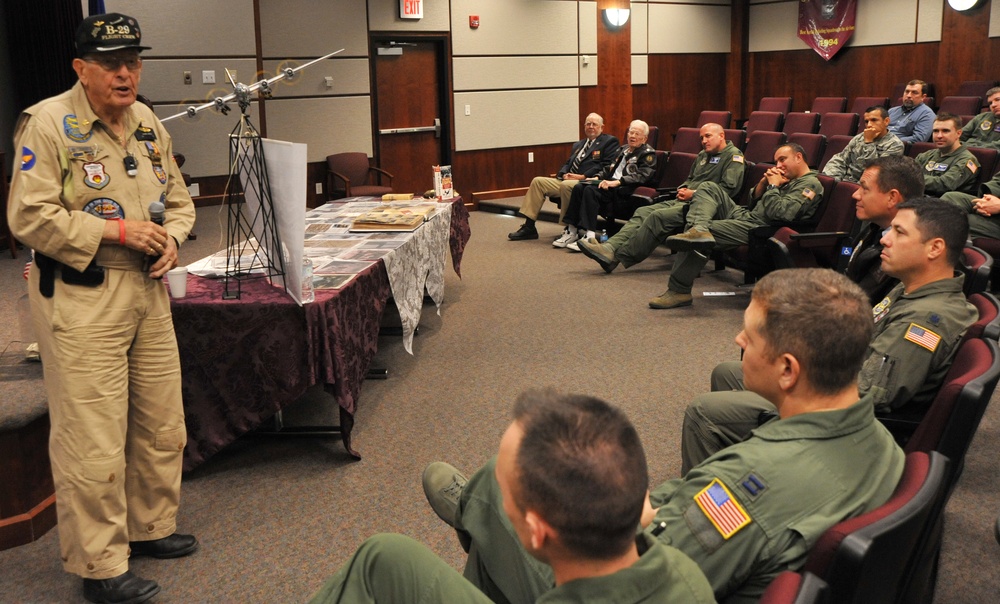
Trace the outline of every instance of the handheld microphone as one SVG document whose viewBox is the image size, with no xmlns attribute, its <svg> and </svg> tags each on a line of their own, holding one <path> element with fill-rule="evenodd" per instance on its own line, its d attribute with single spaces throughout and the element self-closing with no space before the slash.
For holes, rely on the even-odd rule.
<svg viewBox="0 0 1000 604">
<path fill-rule="evenodd" d="M 163 203 L 159 201 L 154 201 L 149 206 L 150 220 L 154 223 L 163 226 L 164 223 L 165 207 Z"/>
<path fill-rule="evenodd" d="M 150 216 L 150 221 L 160 226 L 164 226 L 165 208 L 163 203 L 159 201 L 155 201 L 150 204 L 148 209 Z M 147 256 L 145 261 L 144 270 L 148 272 L 150 267 L 160 260 L 161 256 L 157 255 L 155 256 Z"/>
</svg>

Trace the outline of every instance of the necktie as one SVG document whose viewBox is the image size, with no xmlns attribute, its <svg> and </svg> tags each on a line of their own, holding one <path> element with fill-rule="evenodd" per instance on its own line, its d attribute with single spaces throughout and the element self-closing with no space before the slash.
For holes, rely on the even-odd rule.
<svg viewBox="0 0 1000 604">
<path fill-rule="evenodd" d="M 579 168 L 584 158 L 586 157 L 593 140 L 589 138 L 582 148 L 580 152 L 575 155 L 570 167 L 569 173 L 578 173 Z"/>
</svg>

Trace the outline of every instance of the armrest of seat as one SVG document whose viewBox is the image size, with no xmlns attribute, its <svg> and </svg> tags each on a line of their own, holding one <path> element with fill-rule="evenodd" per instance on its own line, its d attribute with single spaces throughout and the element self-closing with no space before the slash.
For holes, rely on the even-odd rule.
<svg viewBox="0 0 1000 604">
<path fill-rule="evenodd" d="M 393 176 L 392 174 L 378 167 L 370 166 L 368 170 L 373 171 L 379 174 L 379 182 L 381 185 L 381 176 L 386 176 L 389 180 L 390 186 Z"/>
<path fill-rule="evenodd" d="M 850 233 L 846 232 L 814 232 L 812 233 L 796 233 L 790 236 L 791 239 L 799 242 L 800 246 L 804 248 L 826 248 L 838 245 L 845 240 L 850 239 Z"/>
</svg>

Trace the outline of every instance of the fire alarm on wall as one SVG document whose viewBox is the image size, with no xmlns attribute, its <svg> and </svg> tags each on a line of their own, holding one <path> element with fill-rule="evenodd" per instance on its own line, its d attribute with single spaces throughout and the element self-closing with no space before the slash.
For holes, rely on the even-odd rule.
<svg viewBox="0 0 1000 604">
<path fill-rule="evenodd" d="M 480 22 L 479 16 L 475 15 L 469 15 L 469 25 L 471 29 L 478 29 Z"/>
</svg>

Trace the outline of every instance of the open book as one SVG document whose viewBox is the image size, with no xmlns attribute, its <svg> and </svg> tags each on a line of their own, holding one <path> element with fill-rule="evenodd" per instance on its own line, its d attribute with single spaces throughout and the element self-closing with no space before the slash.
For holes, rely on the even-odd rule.
<svg viewBox="0 0 1000 604">
<path fill-rule="evenodd" d="M 353 232 L 392 231 L 412 231 L 419 227 L 436 209 L 436 204 L 416 204 L 418 205 L 400 206 L 383 205 L 368 211 L 356 217 L 353 221 L 349 230 Z"/>
</svg>

